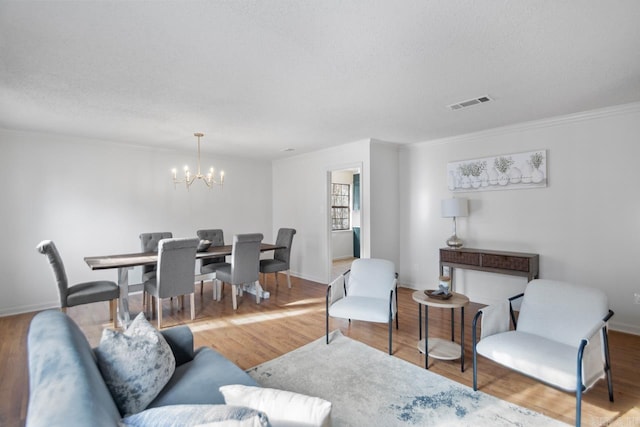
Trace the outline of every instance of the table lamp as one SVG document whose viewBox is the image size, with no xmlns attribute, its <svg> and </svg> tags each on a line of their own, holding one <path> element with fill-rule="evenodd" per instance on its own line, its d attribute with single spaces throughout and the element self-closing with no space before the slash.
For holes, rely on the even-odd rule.
<svg viewBox="0 0 640 427">
<path fill-rule="evenodd" d="M 463 246 L 462 240 L 457 237 L 456 230 L 456 217 L 464 217 L 468 216 L 468 199 L 464 198 L 452 198 L 442 200 L 441 205 L 441 216 L 444 218 L 453 218 L 453 234 L 446 242 L 447 245 L 452 248 L 459 248 Z"/>
</svg>

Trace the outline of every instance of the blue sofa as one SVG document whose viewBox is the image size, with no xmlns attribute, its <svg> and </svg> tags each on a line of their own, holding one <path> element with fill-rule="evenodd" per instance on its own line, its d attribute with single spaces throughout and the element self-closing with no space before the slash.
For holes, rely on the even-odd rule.
<svg viewBox="0 0 640 427">
<path fill-rule="evenodd" d="M 48 310 L 37 314 L 31 322 L 28 334 L 28 357 L 30 393 L 26 423 L 27 427 L 84 426 L 118 426 L 121 416 L 101 375 L 94 352 L 81 330 L 66 314 L 56 310 Z M 224 398 L 218 388 L 223 385 L 238 384 L 253 386 L 259 385 L 244 371 L 213 349 L 204 347 L 194 350 L 192 333 L 186 325 L 161 331 L 176 357 L 176 367 L 174 375 L 148 408 L 179 404 L 224 404 Z"/>
</svg>

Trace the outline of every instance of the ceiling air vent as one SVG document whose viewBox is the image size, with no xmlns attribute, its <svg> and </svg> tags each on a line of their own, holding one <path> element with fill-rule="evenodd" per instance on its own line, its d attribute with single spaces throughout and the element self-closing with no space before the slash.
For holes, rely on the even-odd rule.
<svg viewBox="0 0 640 427">
<path fill-rule="evenodd" d="M 482 96 L 480 97 L 463 101 L 449 105 L 448 108 L 451 110 L 458 110 L 476 105 L 488 102 L 493 100 L 488 96 Z"/>
</svg>

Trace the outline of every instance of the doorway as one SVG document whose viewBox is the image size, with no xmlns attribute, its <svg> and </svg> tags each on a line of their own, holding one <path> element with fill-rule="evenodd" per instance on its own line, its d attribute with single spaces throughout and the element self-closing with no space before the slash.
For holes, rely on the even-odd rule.
<svg viewBox="0 0 640 427">
<path fill-rule="evenodd" d="M 353 260 L 359 258 L 363 251 L 362 214 L 362 168 L 360 164 L 354 166 L 331 170 L 328 174 L 328 230 L 329 238 L 328 242 L 330 281 L 349 269 Z"/>
</svg>

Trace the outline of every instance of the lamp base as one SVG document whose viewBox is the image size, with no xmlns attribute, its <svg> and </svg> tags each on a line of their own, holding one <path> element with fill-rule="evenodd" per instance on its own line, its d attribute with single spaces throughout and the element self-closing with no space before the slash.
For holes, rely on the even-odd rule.
<svg viewBox="0 0 640 427">
<path fill-rule="evenodd" d="M 447 246 L 451 247 L 452 248 L 459 248 L 463 246 L 463 244 L 462 240 L 458 238 L 456 234 L 453 234 L 446 242 Z"/>
</svg>

